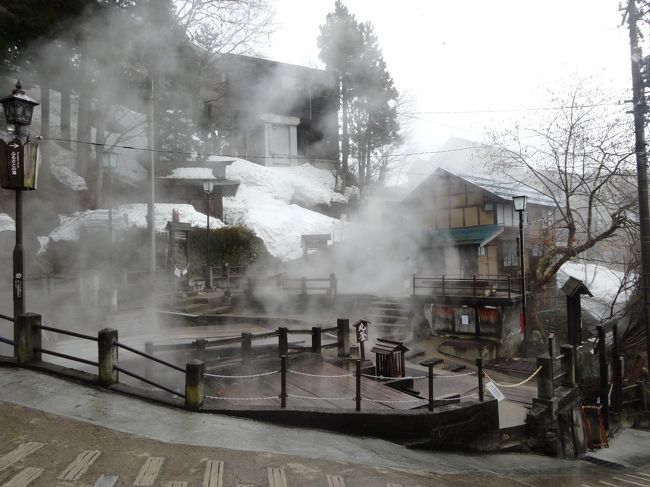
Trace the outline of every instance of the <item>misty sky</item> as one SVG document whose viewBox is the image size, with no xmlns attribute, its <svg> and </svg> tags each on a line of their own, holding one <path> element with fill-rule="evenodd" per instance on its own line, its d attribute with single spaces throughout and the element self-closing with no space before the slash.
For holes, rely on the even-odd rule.
<svg viewBox="0 0 650 487">
<path fill-rule="evenodd" d="M 621 27 L 622 15 L 618 9 L 618 0 L 462 0 L 348 0 L 344 2 L 359 21 L 371 21 L 375 27 L 387 64 L 400 92 L 409 92 L 413 98 L 416 119 L 412 128 L 413 149 L 432 150 L 449 134 L 480 140 L 485 126 L 502 125 L 522 115 L 534 116 L 535 111 L 506 112 L 545 106 L 546 90 L 569 85 L 572 79 L 595 78 L 598 84 L 611 91 L 613 104 L 629 96 L 630 76 L 628 34 L 626 26 Z M 266 57 L 280 61 L 321 68 L 315 39 L 327 13 L 334 9 L 334 0 L 274 0 L 277 28 L 263 52 Z M 473 113 L 427 113 L 458 111 Z"/>
</svg>

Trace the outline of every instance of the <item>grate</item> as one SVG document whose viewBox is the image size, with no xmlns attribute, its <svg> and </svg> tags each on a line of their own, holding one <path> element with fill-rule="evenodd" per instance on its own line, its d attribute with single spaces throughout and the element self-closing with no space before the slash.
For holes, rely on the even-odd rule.
<svg viewBox="0 0 650 487">
<path fill-rule="evenodd" d="M 594 457 L 589 455 L 582 456 L 580 459 L 587 462 L 607 468 L 614 470 L 622 470 L 629 467 L 626 465 Z"/>
</svg>

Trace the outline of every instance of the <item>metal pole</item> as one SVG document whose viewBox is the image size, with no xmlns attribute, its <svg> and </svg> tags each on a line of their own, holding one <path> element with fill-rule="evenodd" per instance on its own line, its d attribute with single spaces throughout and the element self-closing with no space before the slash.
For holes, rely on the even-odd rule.
<svg viewBox="0 0 650 487">
<path fill-rule="evenodd" d="M 429 411 L 433 411 L 434 394 L 433 393 L 433 362 L 428 365 L 428 407 Z"/>
<path fill-rule="evenodd" d="M 287 390 L 286 378 L 287 372 L 287 356 L 282 354 L 281 359 L 281 392 L 280 396 L 281 402 L 281 408 L 286 408 Z"/>
<path fill-rule="evenodd" d="M 111 251 L 112 249 L 112 240 L 113 242 L 112 233 L 112 175 L 111 162 L 109 159 L 108 172 L 108 223 L 109 237 L 109 241 L 111 245 Z M 112 257 L 112 250 L 111 252 L 111 259 Z"/>
<path fill-rule="evenodd" d="M 149 262 L 150 278 L 153 284 L 155 281 L 156 259 L 155 222 L 155 161 L 156 157 L 155 128 L 155 88 L 154 73 L 152 69 L 149 74 L 150 80 L 149 106 L 148 121 L 147 147 L 149 151 L 149 187 L 150 185 L 149 195 L 147 221 L 149 237 L 149 245 L 150 249 Z"/>
<path fill-rule="evenodd" d="M 478 380 L 478 387 L 479 401 L 483 402 L 484 398 L 484 387 L 483 383 L 484 381 L 483 366 L 483 362 L 482 358 L 477 358 L 476 360 Z"/>
<path fill-rule="evenodd" d="M 640 226 L 642 290 L 643 296 L 643 320 L 645 324 L 646 346 L 646 363 L 650 365 L 650 212 L 648 187 L 647 156 L 645 134 L 645 123 L 646 105 L 640 64 L 643 58 L 641 49 L 638 45 L 639 34 L 637 28 L 638 14 L 634 0 L 628 0 L 628 17 L 630 44 L 633 93 L 632 97 L 635 135 L 635 144 Z"/>
<path fill-rule="evenodd" d="M 356 360 L 356 386 L 355 407 L 356 411 L 361 411 L 361 360 Z"/>
<path fill-rule="evenodd" d="M 524 333 L 524 338 L 522 346 L 522 352 L 525 357 L 527 354 L 527 348 L 529 336 L 529 331 L 527 325 L 527 312 L 526 308 L 527 304 L 526 290 L 525 273 L 524 242 L 524 238 L 523 225 L 524 227 L 523 216 L 524 210 L 519 210 L 519 232 L 520 254 L 521 285 L 522 314 L 520 319 L 521 327 Z"/>
<path fill-rule="evenodd" d="M 22 189 L 15 189 L 15 247 L 13 253 L 13 287 L 14 317 L 14 323 L 18 324 L 18 317 L 25 313 L 24 290 L 24 258 L 23 235 L 23 214 Z M 21 128 L 19 124 L 15 124 L 15 131 L 16 137 L 21 137 Z"/>
<path fill-rule="evenodd" d="M 210 260 L 209 234 L 209 195 L 210 195 L 208 191 L 206 191 L 206 252 L 206 288 L 211 290 L 211 283 Z"/>
</svg>

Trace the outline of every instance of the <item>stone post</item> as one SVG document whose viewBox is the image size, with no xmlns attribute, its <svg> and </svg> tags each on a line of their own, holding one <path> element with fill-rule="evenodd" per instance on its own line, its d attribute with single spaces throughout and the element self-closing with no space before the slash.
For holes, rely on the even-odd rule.
<svg viewBox="0 0 650 487">
<path fill-rule="evenodd" d="M 560 350 L 562 356 L 561 363 L 562 369 L 565 373 L 562 379 L 562 385 L 569 387 L 574 387 L 576 384 L 576 370 L 577 356 L 575 347 L 571 345 L 565 344 L 566 345 L 561 345 Z"/>
<path fill-rule="evenodd" d="M 551 400 L 554 396 L 553 371 L 552 360 L 549 354 L 544 354 L 537 357 L 537 367 L 541 367 L 543 368 L 537 376 L 538 399 Z"/>
<path fill-rule="evenodd" d="M 14 325 L 14 354 L 17 360 L 18 364 L 26 364 L 40 360 L 41 356 L 40 352 L 35 352 L 36 348 L 41 348 L 41 329 L 36 327 L 41 325 L 41 315 L 33 313 L 26 313 L 19 316 Z"/>
<path fill-rule="evenodd" d="M 194 359 L 186 364 L 185 402 L 185 408 L 192 410 L 198 410 L 202 406 L 204 399 L 204 371 L 205 367 L 204 362 L 196 359 Z"/>
<path fill-rule="evenodd" d="M 350 357 L 350 347 L 349 324 L 349 319 L 337 319 L 337 329 L 338 351 L 338 357 Z"/>
<path fill-rule="evenodd" d="M 118 340 L 118 330 L 106 328 L 99 331 L 98 338 L 98 351 L 99 373 L 99 385 L 106 387 L 119 382 L 118 370 L 114 368 L 118 365 L 118 348 L 116 344 Z"/>
</svg>

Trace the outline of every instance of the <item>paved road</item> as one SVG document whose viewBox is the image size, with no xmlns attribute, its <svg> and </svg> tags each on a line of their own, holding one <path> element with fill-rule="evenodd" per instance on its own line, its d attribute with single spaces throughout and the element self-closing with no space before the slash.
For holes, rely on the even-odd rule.
<svg viewBox="0 0 650 487">
<path fill-rule="evenodd" d="M 259 422 L 216 415 L 192 413 L 162 406 L 23 369 L 0 368 L 0 487 L 126 486 L 131 485 L 226 487 L 232 486 L 305 487 L 309 486 L 344 487 L 474 485 L 506 487 L 510 485 L 548 486 L 557 484 L 596 487 L 650 487 L 650 433 L 635 431 L 612 442 L 612 448 L 594 454 L 620 471 L 581 461 L 560 460 L 532 455 L 514 454 L 476 455 L 414 451 L 380 440 L 354 437 L 307 429 L 291 429 Z"/>
</svg>

